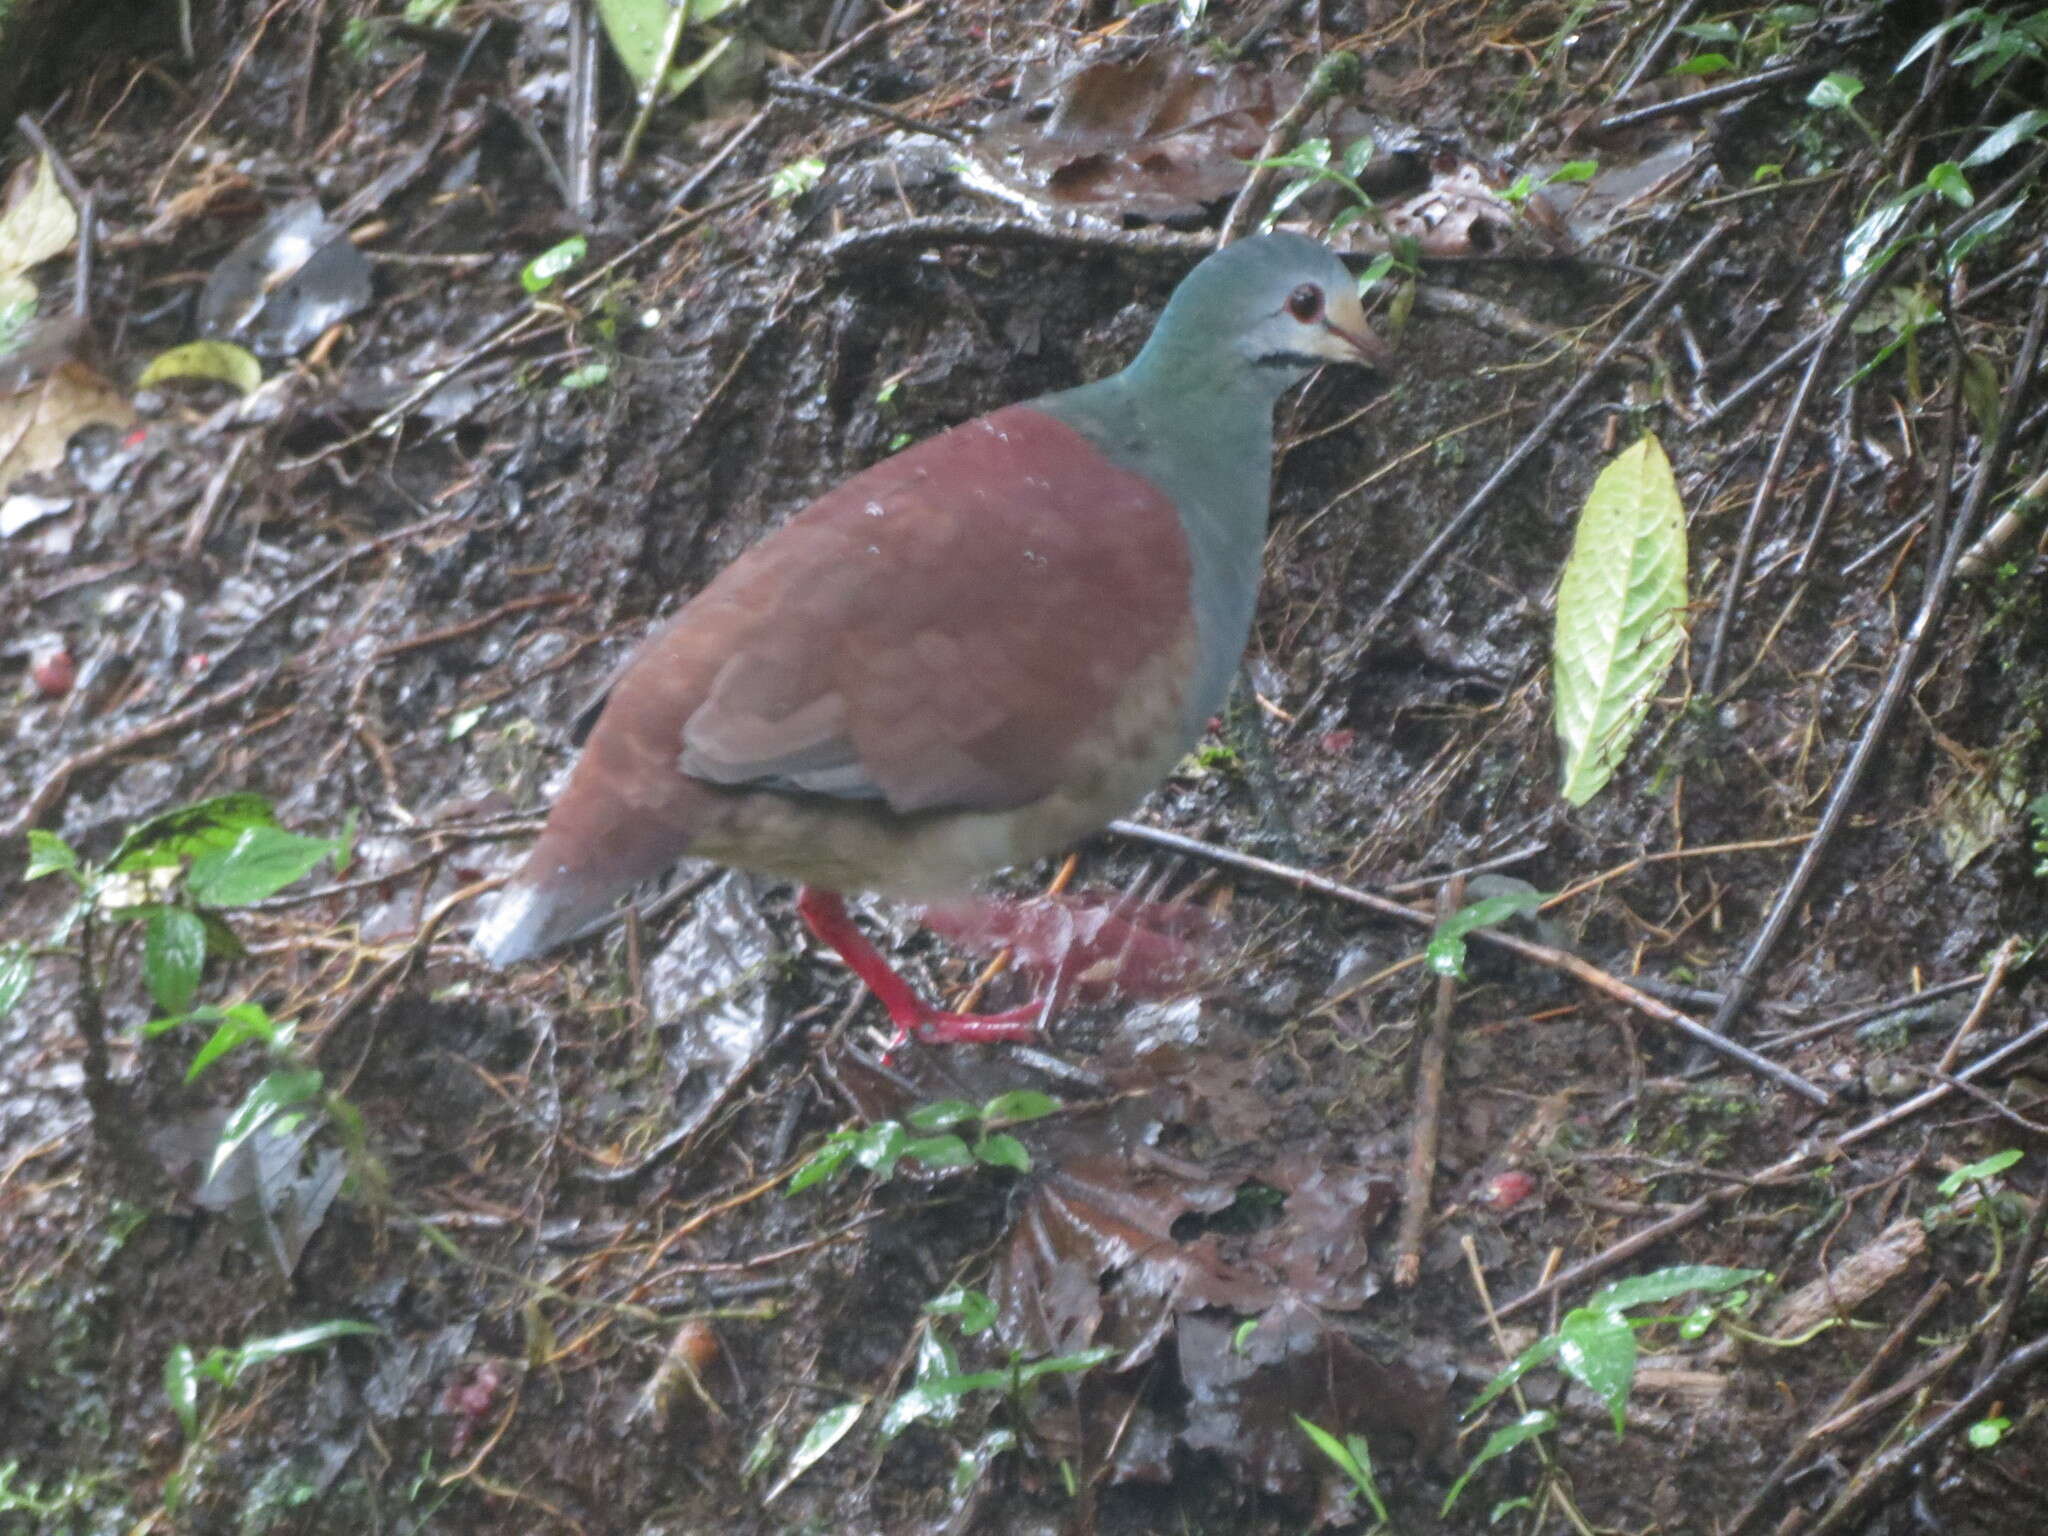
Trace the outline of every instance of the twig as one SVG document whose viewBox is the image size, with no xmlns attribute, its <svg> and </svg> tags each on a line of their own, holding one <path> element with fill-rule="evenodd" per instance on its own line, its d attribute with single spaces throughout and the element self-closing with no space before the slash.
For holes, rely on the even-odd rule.
<svg viewBox="0 0 2048 1536">
<path fill-rule="evenodd" d="M 1654 66 L 1678 29 L 1698 7 L 1699 0 L 1673 0 L 1656 33 L 1646 45 L 1613 91 L 1609 101 L 1623 99 Z"/>
<path fill-rule="evenodd" d="M 242 629 L 230 643 L 214 657 L 205 671 L 192 678 L 173 701 L 174 707 L 188 698 L 200 687 L 223 672 L 227 666 L 267 624 L 288 613 L 294 612 L 309 594 L 332 582 L 333 578 L 353 562 L 468 515 L 459 509 L 430 516 L 343 552 L 294 585 Z"/>
<path fill-rule="evenodd" d="M 888 225 L 850 230 L 825 242 L 818 253 L 824 264 L 839 267 L 891 260 L 905 247 L 950 245 L 1039 246 L 1087 252 L 1108 251 L 1126 255 L 1161 256 L 1179 260 L 1198 259 L 1213 250 L 1213 242 L 1205 236 L 1153 230 L 1125 230 L 1081 224 L 1056 226 L 1019 218 L 994 218 L 941 215 L 908 218 Z"/>
<path fill-rule="evenodd" d="M 937 138 L 956 145 L 966 145 L 969 136 L 956 130 L 927 122 L 893 108 L 799 78 L 778 78 L 768 81 L 770 94 L 832 105 L 842 110 L 868 116 L 897 125 L 911 132 Z"/>
<path fill-rule="evenodd" d="M 662 98 L 668 75 L 686 23 L 691 13 L 691 7 L 685 3 L 671 6 L 668 19 L 657 47 L 647 81 L 641 92 L 640 104 L 620 152 L 617 174 L 622 182 L 636 157 L 638 146 L 655 108 Z"/>
<path fill-rule="evenodd" d="M 1219 248 L 1245 236 L 1265 212 L 1279 168 L 1268 163 L 1292 150 L 1295 140 L 1310 117 L 1334 95 L 1355 91 L 1363 74 L 1362 66 L 1356 54 L 1340 51 L 1323 58 L 1292 105 L 1275 120 L 1263 144 L 1253 170 L 1231 205 L 1214 242 Z"/>
<path fill-rule="evenodd" d="M 1850 1406 L 1859 1402 L 1879 1371 L 1907 1340 L 1912 1338 L 1951 1290 L 1948 1280 L 1938 1277 L 1893 1329 L 1866 1363 L 1820 1414 L 1816 1422 L 1751 1493 L 1724 1536 L 1743 1536 L 1759 1515 L 1771 1494 L 1785 1484 L 1823 1434 L 1822 1430 Z"/>
<path fill-rule="evenodd" d="M 1857 1026 L 1932 1003 L 1982 984 L 1977 976 L 1968 976 L 1937 984 L 1912 994 L 1859 1008 L 1803 1028 L 1759 1042 L 1758 1049 L 1767 1052 L 1781 1051 L 1840 1030 Z"/>
<path fill-rule="evenodd" d="M 1419 1046 L 1411 1143 L 1395 1249 L 1394 1284 L 1411 1288 L 1420 1278 L 1422 1244 L 1432 1201 L 1450 1024 L 1456 1000 L 1456 977 L 1446 974 L 1438 977 L 1431 1020 Z M 1455 876 L 1442 887 L 1437 910 L 1440 923 L 1456 912 L 1463 903 L 1465 881 Z"/>
<path fill-rule="evenodd" d="M 1728 987 L 1710 1027 L 1724 1032 L 1745 1006 L 1763 968 L 1801 902 L 1819 862 L 1830 851 L 1867 770 L 1918 665 L 1919 658 L 1944 607 L 1960 554 L 1971 538 L 1984 504 L 2002 474 L 2027 388 L 2040 355 L 2044 323 L 2048 323 L 2048 282 L 2040 282 L 1996 434 L 1981 456 L 1976 475 L 1955 518 L 1918 609 L 1816 827 Z M 2036 256 L 2037 276 L 2045 258 Z"/>
<path fill-rule="evenodd" d="M 2010 1267 L 1998 1308 L 1986 1333 L 1974 1380 L 1979 1386 L 1989 1377 L 2006 1348 L 2019 1307 L 2028 1294 L 2032 1283 L 2032 1273 L 2048 1227 L 2048 1180 L 2037 1180 L 2033 1212 L 2021 1239 L 2011 1255 Z"/>
<path fill-rule="evenodd" d="M 1601 134 L 1623 130 L 1668 117 L 1718 106 L 1753 95 L 1777 85 L 1824 73 L 1827 67 L 1819 62 L 1787 65 L 1685 95 L 1619 113 L 1595 124 L 1592 131 Z"/>
<path fill-rule="evenodd" d="M 1866 1464 L 1842 1495 L 1807 1536 L 1824 1536 L 1850 1528 L 1870 1503 L 1902 1471 L 1915 1464 L 1980 1413 L 2005 1388 L 2048 1359 L 2048 1335 L 2007 1356 L 1999 1366 L 1915 1436 Z"/>
<path fill-rule="evenodd" d="M 62 155 L 57 150 L 31 114 L 24 112 L 16 118 L 16 126 L 46 160 L 60 187 L 74 205 L 78 225 L 77 248 L 74 265 L 74 290 L 71 303 L 71 315 L 82 320 L 89 317 L 95 229 L 95 198 L 85 190 Z"/>
<path fill-rule="evenodd" d="M 1476 929 L 1469 937 L 1571 976 L 1702 1044 L 1824 1109 L 1834 1105 L 1828 1092 L 1740 1045 L 1713 1032 L 1676 1009 L 1570 953 L 1493 928 Z M 1110 822 L 1108 830 L 1117 835 L 1171 849 L 1223 865 L 1266 876 L 1415 925 L 1435 927 L 1433 914 L 1301 869 L 1129 821 Z"/>
<path fill-rule="evenodd" d="M 1314 718 L 1331 689 L 1350 676 L 1397 605 L 1443 555 L 1563 421 L 1569 418 L 1607 365 L 1634 341 L 1638 334 L 1664 314 L 1671 295 L 1736 223 L 1729 217 L 1717 221 L 1673 267 L 1624 327 L 1606 344 L 1578 378 L 1392 584 L 1296 713 L 1296 732 Z"/>
<path fill-rule="evenodd" d="M 1980 1025 L 2002 983 L 2020 951 L 2020 942 L 2017 937 L 2007 937 L 1996 953 L 1973 1006 L 1946 1047 L 1936 1066 L 1936 1074 L 1949 1074 L 1964 1044 Z"/>
<path fill-rule="evenodd" d="M 1717 691 L 1735 616 L 1743 598 L 1752 551 L 1767 508 L 1773 504 L 1778 481 L 1821 370 L 1833 348 L 1890 273 L 1890 262 L 1872 261 L 1815 342 L 1805 370 L 1794 391 L 1770 457 L 1760 477 L 1724 577 L 1724 594 L 1703 665 L 1695 677 L 1694 691 L 1701 699 L 1711 698 Z M 1909 216 L 1917 205 L 1917 201 L 1906 208 Z"/>
<path fill-rule="evenodd" d="M 1687 1229 L 1749 1189 L 1767 1187 L 1800 1176 L 1851 1147 L 1908 1120 L 1957 1090 L 1946 1082 L 1921 1093 L 1865 1121 L 1828 1144 L 1786 1157 L 1741 1185 L 1720 1187 L 1586 1260 L 1539 1283 L 1500 1309 L 1503 1316 L 1539 1302 L 1560 1290 L 1590 1280 L 1661 1241 Z M 2044 1022 L 1983 1057 L 1955 1076 L 1958 1082 L 1972 1081 L 2022 1056 L 2048 1040 L 2048 1022 Z"/>
<path fill-rule="evenodd" d="M 587 224 L 593 216 L 597 177 L 595 172 L 599 46 L 598 28 L 593 12 L 594 0 L 571 0 L 568 42 L 569 76 L 563 127 L 566 199 L 570 216 L 578 224 Z M 675 8 L 688 13 L 688 4 Z"/>
<path fill-rule="evenodd" d="M 667 202 L 666 210 L 672 212 L 685 208 L 694 196 L 765 123 L 777 103 L 770 101 L 730 135 Z M 798 79 L 811 80 L 877 36 L 914 18 L 926 9 L 931 0 L 912 0 L 911 4 L 893 12 L 888 11 L 804 70 Z"/>
<path fill-rule="evenodd" d="M 251 694 L 275 674 L 266 671 L 252 674 L 237 683 L 69 756 L 50 770 L 13 819 L 0 828 L 0 843 L 14 839 L 33 827 L 56 805 L 73 776 L 163 735 L 175 733 Z"/>
</svg>

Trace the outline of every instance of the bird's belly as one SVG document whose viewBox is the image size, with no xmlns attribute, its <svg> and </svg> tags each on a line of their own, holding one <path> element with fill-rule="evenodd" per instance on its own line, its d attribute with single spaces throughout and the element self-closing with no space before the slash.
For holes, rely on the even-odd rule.
<svg viewBox="0 0 2048 1536">
<path fill-rule="evenodd" d="M 879 802 L 746 790 L 720 796 L 722 811 L 693 843 L 691 854 L 835 890 L 866 890 L 906 899 L 930 899 L 958 892 L 991 873 L 1060 851 L 1137 805 L 1188 751 L 1182 695 L 1191 667 L 1192 640 L 1137 669 L 1104 727 L 1084 735 L 1070 750 L 1050 793 L 1024 806 L 992 811 L 935 811 L 901 815 Z"/>
</svg>

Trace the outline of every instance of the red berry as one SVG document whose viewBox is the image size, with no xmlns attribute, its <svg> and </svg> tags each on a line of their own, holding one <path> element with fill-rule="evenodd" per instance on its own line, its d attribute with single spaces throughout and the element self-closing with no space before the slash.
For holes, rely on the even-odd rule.
<svg viewBox="0 0 2048 1536">
<path fill-rule="evenodd" d="M 41 652 L 31 659 L 30 676 L 37 691 L 45 698 L 61 698 L 69 692 L 75 682 L 76 670 L 73 659 L 67 649 L 60 646 Z"/>
<path fill-rule="evenodd" d="M 1530 1174 L 1517 1170 L 1508 1170 L 1495 1175 L 1484 1184 L 1479 1197 L 1479 1204 L 1500 1214 L 1512 1210 L 1536 1191 L 1536 1181 Z"/>
</svg>

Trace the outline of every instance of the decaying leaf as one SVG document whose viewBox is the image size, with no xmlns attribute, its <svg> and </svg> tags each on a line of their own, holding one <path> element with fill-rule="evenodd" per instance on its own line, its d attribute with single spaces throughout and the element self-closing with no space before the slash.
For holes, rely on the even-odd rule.
<svg viewBox="0 0 2048 1536">
<path fill-rule="evenodd" d="M 147 365 L 138 381 L 138 388 L 150 388 L 167 380 L 186 379 L 211 380 L 229 384 L 245 395 L 252 393 L 262 383 L 262 367 L 248 350 L 229 342 L 213 341 L 195 341 L 172 348 L 158 355 Z"/>
<path fill-rule="evenodd" d="M 329 327 L 368 305 L 373 290 L 369 263 L 340 227 L 328 219 L 316 199 L 306 198 L 279 209 L 223 259 L 206 282 L 198 307 L 198 328 L 205 337 L 239 340 L 260 356 L 289 356 L 310 345 Z"/>
<path fill-rule="evenodd" d="M 1275 118 L 1293 101 L 1301 86 L 1284 73 L 1243 64 L 1212 70 L 1170 51 L 1156 51 L 1130 59 L 1089 61 L 1040 88 L 1020 86 L 1018 104 L 992 119 L 974 146 L 967 170 L 980 189 L 1035 206 L 1151 221 L 1189 218 L 1240 188 Z"/>
<path fill-rule="evenodd" d="M 1655 436 L 1647 435 L 1601 471 L 1583 509 L 1558 596 L 1554 642 L 1555 722 L 1564 753 L 1562 792 L 1571 805 L 1583 805 L 1606 783 L 1626 751 L 1680 645 L 1687 590 L 1684 511 L 1670 464 Z"/>
<path fill-rule="evenodd" d="M 127 399 L 87 364 L 75 357 L 67 357 L 11 393 L 0 397 L 0 491 L 6 491 L 24 476 L 53 468 L 62 462 L 68 441 L 81 427 L 101 421 L 125 428 L 135 417 Z"/>
<path fill-rule="evenodd" d="M 67 249 L 76 238 L 78 227 L 77 213 L 61 189 L 47 157 L 41 155 L 19 167 L 9 179 L 0 216 L 0 278 L 13 277 Z"/>
</svg>

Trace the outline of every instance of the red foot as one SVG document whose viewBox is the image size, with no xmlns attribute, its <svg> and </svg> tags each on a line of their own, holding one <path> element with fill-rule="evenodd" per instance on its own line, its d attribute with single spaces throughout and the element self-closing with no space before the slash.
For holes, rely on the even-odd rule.
<svg viewBox="0 0 2048 1536">
<path fill-rule="evenodd" d="M 967 1014 L 939 1010 L 924 1000 L 892 967 L 876 947 L 857 929 L 838 894 L 807 885 L 798 892 L 797 911 L 814 934 L 837 951 L 885 1008 L 898 1031 L 891 1052 L 911 1038 L 923 1043 L 974 1043 L 1027 1042 L 1037 1038 L 1044 1005 L 1043 999 L 999 1014 Z"/>
</svg>

